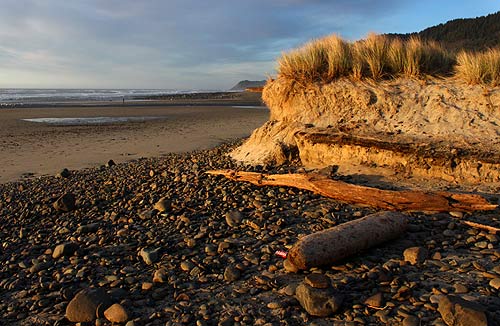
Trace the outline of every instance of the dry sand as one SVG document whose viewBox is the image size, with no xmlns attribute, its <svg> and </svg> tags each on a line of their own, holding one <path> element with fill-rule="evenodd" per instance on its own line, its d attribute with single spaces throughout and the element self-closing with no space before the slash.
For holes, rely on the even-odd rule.
<svg viewBox="0 0 500 326">
<path fill-rule="evenodd" d="M 263 124 L 268 118 L 269 110 L 261 108 L 238 108 L 231 105 L 243 104 L 248 106 L 248 102 L 232 101 L 228 103 L 220 103 L 208 102 L 204 105 L 189 106 L 180 101 L 178 106 L 170 101 L 164 105 L 160 103 L 141 103 L 132 106 L 76 107 L 18 108 L 0 110 L 0 183 L 18 180 L 22 178 L 56 174 L 65 167 L 71 170 L 99 166 L 111 159 L 117 163 L 133 160 L 138 158 L 159 156 L 171 152 L 182 152 L 205 149 L 229 140 L 248 136 L 253 130 Z M 21 119 L 40 118 L 97 117 L 129 117 L 131 116 L 154 116 L 162 119 L 143 122 L 134 122 L 100 125 L 58 126 L 25 121 Z"/>
</svg>

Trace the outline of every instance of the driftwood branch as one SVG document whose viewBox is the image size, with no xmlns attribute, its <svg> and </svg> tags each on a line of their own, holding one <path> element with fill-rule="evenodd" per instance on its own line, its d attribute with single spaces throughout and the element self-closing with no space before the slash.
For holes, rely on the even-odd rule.
<svg viewBox="0 0 500 326">
<path fill-rule="evenodd" d="M 442 212 L 457 211 L 468 212 L 480 210 L 494 210 L 498 206 L 490 204 L 485 198 L 478 195 L 470 194 L 459 194 L 447 192 L 398 191 L 386 190 L 351 184 L 337 180 L 333 180 L 319 174 L 279 174 L 269 175 L 252 172 L 238 172 L 231 170 L 213 170 L 205 172 L 211 175 L 222 175 L 232 180 L 239 181 L 246 181 L 258 186 L 288 186 L 311 191 L 320 195 L 348 203 L 364 205 L 384 210 L 401 211 L 429 211 Z"/>
<path fill-rule="evenodd" d="M 475 228 L 488 231 L 488 232 L 493 233 L 498 233 L 500 232 L 500 228 L 498 228 L 482 224 L 474 222 L 463 220 L 465 221 L 460 221 L 462 224 Z"/>
</svg>

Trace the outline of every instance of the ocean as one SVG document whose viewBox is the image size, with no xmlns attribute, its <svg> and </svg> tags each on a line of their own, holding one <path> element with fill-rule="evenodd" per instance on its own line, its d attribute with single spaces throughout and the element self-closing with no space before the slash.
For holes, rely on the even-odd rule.
<svg viewBox="0 0 500 326">
<path fill-rule="evenodd" d="M 138 98 L 143 98 L 152 96 L 156 96 L 178 94 L 187 94 L 211 92 L 218 92 L 221 90 L 187 90 L 165 89 L 32 89 L 10 88 L 0 88 L 0 104 L 15 104 L 38 103 L 48 103 L 72 101 L 95 101 L 132 100 Z"/>
</svg>

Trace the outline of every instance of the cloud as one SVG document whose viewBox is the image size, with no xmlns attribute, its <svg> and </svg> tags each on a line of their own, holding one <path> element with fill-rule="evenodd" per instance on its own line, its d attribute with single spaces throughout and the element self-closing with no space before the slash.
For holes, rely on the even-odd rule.
<svg viewBox="0 0 500 326">
<path fill-rule="evenodd" d="M 312 38 L 336 32 L 349 39 L 358 39 L 371 30 L 382 32 L 397 31 L 413 19 L 417 20 L 423 9 L 408 11 L 413 2 L 390 0 L 377 1 L 365 0 L 262 0 L 237 1 L 221 0 L 214 1 L 198 0 L 150 0 L 146 1 L 128 0 L 88 0 L 76 1 L 54 0 L 3 0 L 0 15 L 0 71 L 22 71 L 22 76 L 29 76 L 30 69 L 38 72 L 32 77 L 40 79 L 43 73 L 64 72 L 72 87 L 78 87 L 79 83 L 91 84 L 94 76 L 95 85 L 124 85 L 128 79 L 130 87 L 136 87 L 139 82 L 145 87 L 184 87 L 203 88 L 208 86 L 229 87 L 235 78 L 247 79 L 273 73 L 275 58 L 283 51 L 297 46 Z M 9 79 L 1 78 L 0 87 L 9 85 Z"/>
</svg>

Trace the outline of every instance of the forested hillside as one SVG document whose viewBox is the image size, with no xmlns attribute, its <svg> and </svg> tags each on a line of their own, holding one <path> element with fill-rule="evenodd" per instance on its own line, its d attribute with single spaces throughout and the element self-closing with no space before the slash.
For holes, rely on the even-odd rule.
<svg viewBox="0 0 500 326">
<path fill-rule="evenodd" d="M 459 50 L 463 49 L 472 50 L 483 50 L 494 47 L 500 46 L 500 12 L 476 18 L 460 19 L 453 20 L 423 30 L 419 32 L 407 34 L 389 34 L 389 36 L 396 37 L 408 38 L 412 36 L 420 36 L 422 39 L 435 40 L 442 43 L 447 48 L 451 50 Z"/>
</svg>

